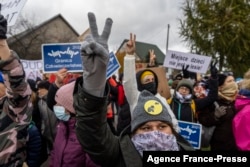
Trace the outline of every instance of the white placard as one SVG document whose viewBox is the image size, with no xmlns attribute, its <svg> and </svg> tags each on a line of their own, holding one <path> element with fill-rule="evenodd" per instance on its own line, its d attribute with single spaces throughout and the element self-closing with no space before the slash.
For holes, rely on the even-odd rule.
<svg viewBox="0 0 250 167">
<path fill-rule="evenodd" d="M 10 26 L 14 25 L 22 9 L 27 1 L 28 0 L 0 0 L 1 8 L 1 14 L 7 19 L 8 25 L 9 26 Z"/>
<path fill-rule="evenodd" d="M 186 65 L 189 65 L 188 71 L 205 74 L 207 72 L 208 68 L 209 65 L 211 61 L 211 57 L 200 55 L 188 53 L 179 52 L 177 51 L 173 51 L 169 50 L 166 55 L 164 62 L 164 66 L 170 68 L 182 70 L 182 66 L 186 67 Z"/>
<path fill-rule="evenodd" d="M 41 71 L 42 67 L 42 60 L 27 60 L 21 59 L 22 64 L 26 74 L 26 78 L 29 79 L 37 80 L 35 79 L 38 77 L 42 79 L 42 75 Z"/>
</svg>

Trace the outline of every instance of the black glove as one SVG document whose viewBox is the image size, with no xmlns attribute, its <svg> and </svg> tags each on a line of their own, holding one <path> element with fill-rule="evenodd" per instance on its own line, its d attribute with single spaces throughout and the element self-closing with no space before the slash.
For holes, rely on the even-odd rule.
<svg viewBox="0 0 250 167">
<path fill-rule="evenodd" d="M 217 79 L 218 71 L 218 69 L 216 67 L 217 61 L 212 61 L 210 65 L 210 70 L 211 76 L 213 79 Z"/>
<path fill-rule="evenodd" d="M 0 14 L 0 39 L 4 39 L 8 38 L 6 37 L 7 29 L 7 21 L 4 17 L 4 16 Z"/>
<path fill-rule="evenodd" d="M 83 65 L 83 69 L 84 71 L 83 76 L 84 80 L 83 85 L 84 89 L 89 93 L 95 96 L 101 97 L 103 94 L 106 82 L 106 73 L 109 60 L 108 44 L 107 44 L 113 22 L 111 18 L 107 18 L 105 24 L 104 29 L 102 35 L 99 35 L 98 32 L 95 15 L 92 13 L 88 13 L 89 24 L 90 26 L 91 34 L 86 37 L 81 46 L 81 50 Z"/>
<path fill-rule="evenodd" d="M 182 68 L 183 78 L 189 78 L 190 76 L 190 72 L 188 71 L 189 65 L 185 65 L 187 66 L 185 68 L 183 64 Z"/>
</svg>

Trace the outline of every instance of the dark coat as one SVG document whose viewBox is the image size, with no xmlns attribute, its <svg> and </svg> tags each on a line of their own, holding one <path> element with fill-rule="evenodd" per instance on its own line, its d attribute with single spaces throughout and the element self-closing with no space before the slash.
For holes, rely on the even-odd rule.
<svg viewBox="0 0 250 167">
<path fill-rule="evenodd" d="M 40 166 L 40 162 L 42 146 L 42 142 L 41 135 L 34 122 L 31 122 L 28 129 L 29 138 L 27 144 L 27 160 L 26 160 L 29 167 L 38 167 Z"/>
<path fill-rule="evenodd" d="M 175 94 L 174 92 L 174 96 L 170 106 L 174 113 L 177 119 L 179 120 L 191 122 L 197 122 L 197 120 L 196 116 L 197 116 L 192 109 L 191 104 L 191 99 L 190 101 L 185 103 L 181 103 L 176 97 L 175 99 Z M 217 100 L 218 96 L 218 83 L 217 79 L 209 79 L 208 82 L 208 86 L 209 92 L 206 98 L 194 99 L 195 107 L 195 112 L 198 111 L 202 111 L 206 109 L 208 107 L 213 104 L 213 102 Z"/>
<path fill-rule="evenodd" d="M 84 149 L 96 163 L 100 164 L 103 167 L 132 167 L 143 167 L 142 159 L 138 152 L 135 148 L 131 140 L 129 135 L 121 135 L 118 137 L 112 134 L 110 130 L 107 125 L 106 117 L 107 103 L 107 95 L 109 94 L 108 85 L 106 88 L 104 97 L 96 97 L 89 94 L 84 91 L 82 87 L 82 80 L 77 80 L 75 87 L 74 94 L 74 106 L 77 114 L 77 118 L 76 131 L 78 139 L 80 143 Z M 178 135 L 177 141 L 181 143 L 181 148 L 187 150 L 194 150 L 188 143 L 182 143 L 184 141 L 180 141 Z"/>
<path fill-rule="evenodd" d="M 215 108 L 214 104 L 209 107 L 207 112 L 200 112 L 199 115 L 199 122 L 203 125 L 208 127 L 211 126 L 215 125 L 216 127 L 213 134 L 210 144 L 211 146 L 211 150 L 215 151 L 224 150 L 222 151 L 229 150 L 237 150 L 233 134 L 232 127 L 232 121 L 236 113 L 235 107 L 234 106 L 234 102 L 230 102 L 222 99 L 217 100 L 219 106 L 226 106 L 226 114 L 217 120 L 214 115 Z"/>
</svg>

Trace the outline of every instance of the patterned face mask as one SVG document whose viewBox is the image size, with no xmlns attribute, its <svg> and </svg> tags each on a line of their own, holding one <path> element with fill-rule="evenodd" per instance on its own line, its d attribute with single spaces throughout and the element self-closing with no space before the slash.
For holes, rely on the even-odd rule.
<svg viewBox="0 0 250 167">
<path fill-rule="evenodd" d="M 143 155 L 143 151 L 179 151 L 179 148 L 177 143 L 176 138 L 173 134 L 168 134 L 157 131 L 150 131 L 152 132 L 141 133 L 143 134 L 138 134 L 134 135 L 131 139 L 136 149 L 140 154 L 142 157 Z"/>
<path fill-rule="evenodd" d="M 65 112 L 65 108 L 61 106 L 55 106 L 54 105 L 53 110 L 55 114 L 58 119 L 64 121 L 68 121 L 70 117 L 70 114 L 69 114 Z"/>
</svg>

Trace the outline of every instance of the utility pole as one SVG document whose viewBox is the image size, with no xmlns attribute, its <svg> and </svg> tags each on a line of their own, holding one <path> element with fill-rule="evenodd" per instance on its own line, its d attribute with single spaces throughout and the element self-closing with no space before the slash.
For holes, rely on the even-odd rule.
<svg viewBox="0 0 250 167">
<path fill-rule="evenodd" d="M 168 24 L 167 29 L 167 35 L 166 48 L 166 55 L 168 51 L 169 39 L 169 34 L 170 24 Z M 170 68 L 168 68 L 168 77 L 172 74 L 172 69 Z M 170 78 L 168 78 L 168 79 L 169 79 Z"/>
<path fill-rule="evenodd" d="M 168 51 L 169 38 L 169 34 L 170 24 L 168 24 L 167 29 L 167 36 L 166 47 L 166 51 Z"/>
</svg>

